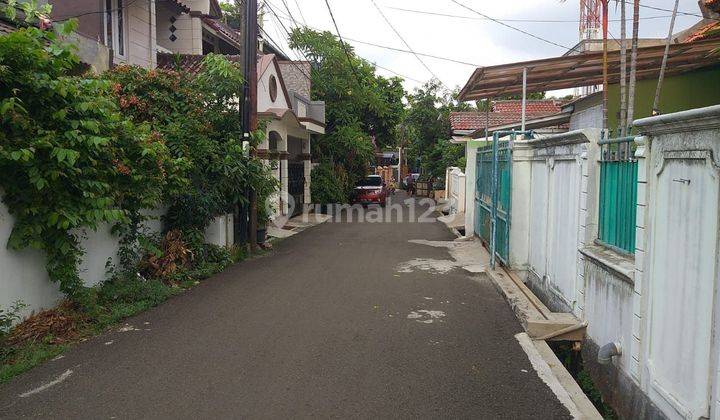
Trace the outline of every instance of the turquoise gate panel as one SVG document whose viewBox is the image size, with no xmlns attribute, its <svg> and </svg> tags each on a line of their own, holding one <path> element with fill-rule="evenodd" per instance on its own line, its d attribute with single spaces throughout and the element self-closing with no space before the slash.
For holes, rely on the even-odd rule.
<svg viewBox="0 0 720 420">
<path fill-rule="evenodd" d="M 496 258 L 500 260 L 502 264 L 508 265 L 509 259 L 510 241 L 512 181 L 512 141 L 519 135 L 530 137 L 532 132 L 495 132 L 493 136 L 493 145 L 478 148 L 476 166 L 475 224 L 475 231 L 491 252 L 491 266 L 494 267 Z M 500 136 L 509 136 L 511 140 L 500 140 Z"/>
<path fill-rule="evenodd" d="M 503 264 L 507 265 L 509 258 L 509 243 L 510 225 L 511 203 L 511 169 L 512 165 L 511 158 L 511 150 L 509 142 L 502 142 L 498 144 L 497 163 L 498 167 L 497 190 L 496 231 L 495 235 L 496 245 L 496 254 Z"/>
<path fill-rule="evenodd" d="M 492 145 L 477 149 L 476 175 L 475 214 L 475 232 L 489 248 L 490 247 L 492 231 L 492 199 L 493 193 L 492 182 L 493 160 Z"/>
</svg>

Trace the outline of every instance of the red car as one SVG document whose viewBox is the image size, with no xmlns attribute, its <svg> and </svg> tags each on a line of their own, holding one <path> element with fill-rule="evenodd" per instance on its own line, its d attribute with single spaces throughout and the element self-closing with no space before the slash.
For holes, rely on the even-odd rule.
<svg viewBox="0 0 720 420">
<path fill-rule="evenodd" d="M 388 190 L 382 178 L 378 175 L 370 175 L 357 183 L 353 195 L 353 203 L 358 204 L 380 204 L 382 207 L 386 205 L 388 197 Z"/>
</svg>

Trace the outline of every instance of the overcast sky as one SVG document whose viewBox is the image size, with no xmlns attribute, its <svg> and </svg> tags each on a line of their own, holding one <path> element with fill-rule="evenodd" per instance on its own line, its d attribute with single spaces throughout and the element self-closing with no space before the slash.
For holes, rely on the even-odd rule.
<svg viewBox="0 0 720 420">
<path fill-rule="evenodd" d="M 439 56 L 484 66 L 558 56 L 568 51 L 481 17 L 449 0 L 374 0 L 399 33 L 416 52 Z M 408 49 L 386 22 L 370 0 L 329 0 L 341 33 L 355 49 L 358 55 L 391 71 L 378 68 L 378 74 L 392 76 L 396 72 L 406 77 L 405 88 L 409 91 L 435 74 L 448 88 L 463 87 L 475 67 L 421 56 L 430 71 L 411 54 L 383 49 L 353 41 L 357 40 L 402 49 Z M 495 19 L 555 21 L 549 22 L 506 21 L 507 24 L 569 48 L 578 42 L 579 0 L 457 0 L 471 8 Z M 294 24 L 289 20 L 286 5 L 297 22 L 318 29 L 335 31 L 324 0 L 269 0 L 268 2 L 288 29 Z M 640 37 L 666 37 L 669 26 L 670 12 L 641 7 Z M 299 57 L 287 47 L 287 36 L 271 12 L 267 12 L 264 26 L 272 38 L 293 58 Z M 701 18 L 696 16 L 678 16 L 675 32 L 688 28 Z M 675 0 L 641 0 L 642 5 L 671 10 Z M 680 0 L 680 11 L 700 15 L 696 0 Z M 611 36 L 620 37 L 620 22 L 611 22 L 610 30 Z M 397 8 L 461 16 L 453 17 L 430 15 L 401 10 Z M 611 1 L 610 20 L 619 19 L 619 12 Z M 628 36 L 631 31 L 632 4 L 628 4 Z"/>
</svg>

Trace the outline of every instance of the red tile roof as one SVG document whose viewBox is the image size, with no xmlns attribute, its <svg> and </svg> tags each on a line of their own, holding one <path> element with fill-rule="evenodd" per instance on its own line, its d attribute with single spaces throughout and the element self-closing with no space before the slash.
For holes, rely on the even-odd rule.
<svg viewBox="0 0 720 420">
<path fill-rule="evenodd" d="M 241 46 L 242 40 L 238 33 L 231 27 L 218 19 L 215 19 L 210 17 L 204 16 L 202 19 L 203 23 L 207 24 L 210 28 L 214 30 L 229 40 L 229 41 L 234 42 Z"/>
<path fill-rule="evenodd" d="M 451 130 L 477 130 L 486 128 L 486 119 L 489 118 L 489 127 L 493 127 L 517 122 L 522 118 L 521 113 L 522 105 L 520 100 L 500 100 L 494 102 L 492 111 L 486 116 L 486 112 L 452 112 L 450 115 Z M 561 102 L 557 100 L 550 99 L 546 100 L 535 100 L 527 101 L 526 106 L 526 118 L 537 118 L 558 113 L 560 109 Z"/>
<path fill-rule="evenodd" d="M 517 113 L 499 112 L 491 112 L 487 115 L 483 112 L 452 112 L 450 115 L 450 121 L 452 130 L 475 130 L 485 128 L 486 119 L 489 118 L 490 126 L 494 126 L 502 124 L 509 123 L 516 121 L 518 117 Z"/>
<path fill-rule="evenodd" d="M 526 103 L 526 114 L 550 114 L 560 112 L 560 101 L 553 99 L 548 99 L 546 100 L 528 100 Z M 520 115 L 522 107 L 522 100 L 499 100 L 493 102 L 493 111 L 498 112 L 511 112 Z"/>
<path fill-rule="evenodd" d="M 694 33 L 689 36 L 684 42 L 685 43 L 714 38 L 720 37 L 720 22 L 715 21 L 703 26 Z"/>
</svg>

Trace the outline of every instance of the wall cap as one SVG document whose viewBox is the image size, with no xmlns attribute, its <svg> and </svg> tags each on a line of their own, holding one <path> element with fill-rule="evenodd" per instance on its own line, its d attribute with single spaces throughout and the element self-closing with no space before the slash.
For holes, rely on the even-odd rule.
<svg viewBox="0 0 720 420">
<path fill-rule="evenodd" d="M 623 255 L 601 245 L 589 245 L 579 249 L 580 253 L 605 269 L 618 275 L 621 279 L 634 285 L 635 267 L 634 257 Z"/>
<path fill-rule="evenodd" d="M 566 145 L 588 143 L 596 143 L 600 136 L 601 130 L 592 128 L 569 131 L 564 133 L 554 134 L 539 138 L 527 141 L 528 145 L 534 148 L 542 148 Z"/>
<path fill-rule="evenodd" d="M 699 131 L 720 128 L 720 104 L 707 107 L 694 109 L 639 119 L 633 122 L 633 127 L 641 134 L 664 134 L 693 131 Z"/>
</svg>

